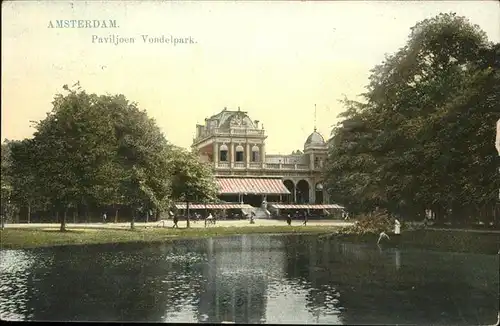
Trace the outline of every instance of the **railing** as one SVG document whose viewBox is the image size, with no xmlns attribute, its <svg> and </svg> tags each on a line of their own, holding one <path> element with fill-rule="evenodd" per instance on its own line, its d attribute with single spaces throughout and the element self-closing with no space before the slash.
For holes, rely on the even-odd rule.
<svg viewBox="0 0 500 326">
<path fill-rule="evenodd" d="M 308 164 L 281 164 L 269 163 L 251 162 L 247 164 L 246 162 L 234 162 L 232 166 L 233 168 L 240 169 L 248 168 L 249 169 L 253 169 L 276 170 L 294 170 L 307 171 L 310 169 Z M 227 169 L 231 168 L 230 162 L 218 162 L 216 168 L 223 168 Z M 317 170 L 319 169 L 314 169 Z"/>
<path fill-rule="evenodd" d="M 214 131 L 215 133 L 220 134 L 242 135 L 264 135 L 264 130 L 260 129 L 231 129 L 227 130 L 216 128 Z"/>
<path fill-rule="evenodd" d="M 214 135 L 219 135 L 223 136 L 230 135 L 265 135 L 265 130 L 261 129 L 232 129 L 234 128 L 227 129 L 213 128 L 215 129 L 207 130 L 205 131 L 195 138 L 195 140 L 201 140 L 207 137 Z"/>
<path fill-rule="evenodd" d="M 276 164 L 280 163 L 285 164 L 303 164 L 307 163 L 303 160 L 305 159 L 303 155 L 293 155 L 295 154 L 289 155 L 288 155 L 266 154 L 266 163 Z"/>
</svg>

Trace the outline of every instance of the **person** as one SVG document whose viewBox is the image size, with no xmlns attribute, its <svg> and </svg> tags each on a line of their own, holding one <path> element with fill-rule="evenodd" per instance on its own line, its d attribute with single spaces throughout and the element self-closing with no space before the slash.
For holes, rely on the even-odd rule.
<svg viewBox="0 0 500 326">
<path fill-rule="evenodd" d="M 291 225 L 291 220 L 292 222 L 291 214 L 288 214 L 287 217 L 287 223 L 290 227 Z"/>
<path fill-rule="evenodd" d="M 255 223 L 254 221 L 254 217 L 257 215 L 252 211 L 250 215 L 250 224 L 254 224 Z"/>
<path fill-rule="evenodd" d="M 205 227 L 208 225 L 206 224 L 213 223 L 215 224 L 214 218 L 210 212 L 209 214 L 205 220 Z"/>
<path fill-rule="evenodd" d="M 103 223 L 106 223 L 107 219 L 107 215 L 105 212 L 103 215 Z"/>
<path fill-rule="evenodd" d="M 395 235 L 400 235 L 401 231 L 400 229 L 401 225 L 398 219 L 395 219 L 395 223 L 394 230 Z"/>
<path fill-rule="evenodd" d="M 303 225 L 305 226 L 307 225 L 308 217 L 308 213 L 306 212 L 304 212 L 304 220 Z"/>
<path fill-rule="evenodd" d="M 384 232 L 382 231 L 379 236 L 377 243 L 378 245 L 383 238 L 389 240 L 390 240 L 389 236 Z"/>
<path fill-rule="evenodd" d="M 173 221 L 174 225 L 173 223 L 173 228 L 178 228 L 178 224 L 176 223 L 178 223 L 178 219 L 177 215 L 174 214 L 173 217 Z"/>
</svg>

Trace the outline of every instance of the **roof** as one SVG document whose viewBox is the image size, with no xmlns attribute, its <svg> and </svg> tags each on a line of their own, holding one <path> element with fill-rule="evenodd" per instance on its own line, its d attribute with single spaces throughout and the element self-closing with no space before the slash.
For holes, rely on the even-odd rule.
<svg viewBox="0 0 500 326">
<path fill-rule="evenodd" d="M 194 210 L 207 209 L 249 209 L 253 207 L 247 204 L 191 204 L 190 203 L 189 208 Z M 184 203 L 178 203 L 174 206 L 178 209 L 186 209 L 186 204 Z"/>
<path fill-rule="evenodd" d="M 216 181 L 219 187 L 219 193 L 222 194 L 290 194 L 290 192 L 283 183 L 282 179 L 250 178 L 217 178 Z"/>
<path fill-rule="evenodd" d="M 255 129 L 256 127 L 253 121 L 251 120 L 246 111 L 237 110 L 228 110 L 225 108 L 220 112 L 207 119 L 210 120 L 218 120 L 218 128 L 224 129 L 228 129 L 230 127 L 233 120 L 238 121 L 238 117 L 241 122 L 241 126 L 246 128 Z M 235 124 L 238 125 L 238 123 Z"/>
<path fill-rule="evenodd" d="M 316 131 L 316 128 L 308 137 L 306 141 L 304 146 L 311 145 L 317 145 L 322 146 L 326 145 L 325 141 L 322 135 Z"/>
<path fill-rule="evenodd" d="M 336 204 L 317 204 L 313 205 L 305 204 L 296 204 L 298 205 L 292 204 L 272 204 L 271 206 L 272 208 L 281 209 L 341 209 L 345 208 L 341 206 Z"/>
</svg>

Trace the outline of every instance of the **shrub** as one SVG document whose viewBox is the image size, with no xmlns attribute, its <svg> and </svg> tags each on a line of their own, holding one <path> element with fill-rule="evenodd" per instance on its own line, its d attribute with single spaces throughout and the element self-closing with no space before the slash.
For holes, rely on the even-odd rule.
<svg viewBox="0 0 500 326">
<path fill-rule="evenodd" d="M 392 232 L 394 225 L 394 219 L 385 211 L 378 211 L 368 215 L 361 215 L 358 221 L 354 225 L 343 228 L 340 231 L 340 233 L 349 234 L 363 235 L 368 234 L 379 234 L 383 231 L 387 233 Z"/>
</svg>

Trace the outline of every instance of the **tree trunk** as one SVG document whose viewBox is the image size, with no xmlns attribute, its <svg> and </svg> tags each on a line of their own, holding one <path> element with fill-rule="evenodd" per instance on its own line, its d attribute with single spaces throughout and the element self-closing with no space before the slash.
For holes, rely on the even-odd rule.
<svg viewBox="0 0 500 326">
<path fill-rule="evenodd" d="M 88 206 L 85 206 L 85 223 L 89 223 L 89 211 Z"/>
<path fill-rule="evenodd" d="M 66 226 L 67 210 L 69 209 L 65 208 L 62 220 L 61 221 L 61 225 L 60 230 L 61 232 L 65 232 L 66 230 Z"/>
<path fill-rule="evenodd" d="M 115 210 L 115 214 L 114 223 L 118 223 L 118 212 L 119 210 L 116 206 Z"/>
<path fill-rule="evenodd" d="M 27 223 L 30 224 L 31 220 L 31 205 L 32 204 L 28 203 L 28 208 L 27 219 Z"/>
<path fill-rule="evenodd" d="M 190 217 L 189 205 L 189 201 L 187 201 L 186 204 L 186 224 L 187 222 L 186 227 L 189 228 L 190 228 L 190 220 L 189 215 Z"/>
<path fill-rule="evenodd" d="M 78 210 L 78 206 L 76 206 L 73 212 L 73 223 L 76 224 Z"/>
<path fill-rule="evenodd" d="M 149 221 L 149 210 L 146 210 L 146 223 L 150 222 Z"/>
<path fill-rule="evenodd" d="M 134 224 L 135 222 L 135 209 L 132 214 L 131 226 L 131 230 L 134 230 L 135 226 Z"/>
<path fill-rule="evenodd" d="M 59 212 L 60 211 L 56 210 L 56 223 L 60 222 L 59 219 Z"/>
</svg>

